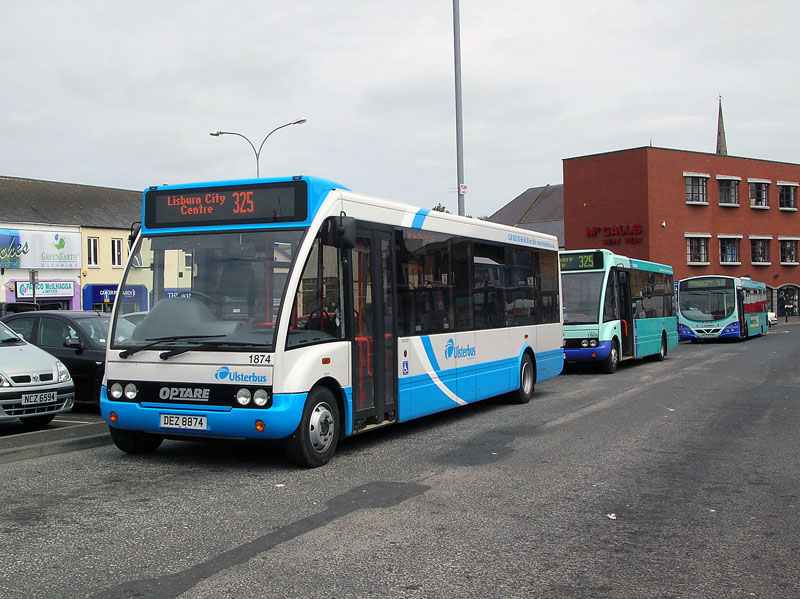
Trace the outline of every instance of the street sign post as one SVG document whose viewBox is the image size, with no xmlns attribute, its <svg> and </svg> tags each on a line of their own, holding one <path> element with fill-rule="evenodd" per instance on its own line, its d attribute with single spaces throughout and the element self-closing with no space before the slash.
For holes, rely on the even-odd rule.
<svg viewBox="0 0 800 599">
<path fill-rule="evenodd" d="M 29 275 L 29 281 L 31 286 L 32 294 L 32 299 L 34 306 L 36 303 L 36 288 L 38 280 L 38 270 L 30 270 Z"/>
</svg>

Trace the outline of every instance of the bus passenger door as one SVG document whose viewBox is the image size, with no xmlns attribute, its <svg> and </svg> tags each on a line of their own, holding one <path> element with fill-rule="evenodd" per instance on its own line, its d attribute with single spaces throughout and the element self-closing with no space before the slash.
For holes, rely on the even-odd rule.
<svg viewBox="0 0 800 599">
<path fill-rule="evenodd" d="M 635 357 L 634 328 L 634 320 L 633 307 L 631 302 L 630 283 L 630 273 L 626 270 L 615 268 L 618 284 L 617 288 L 618 292 L 617 302 L 619 307 L 621 331 L 621 358 Z"/>
<path fill-rule="evenodd" d="M 351 263 L 352 275 L 352 322 L 353 356 L 352 365 L 353 411 L 354 432 L 375 425 L 396 419 L 397 360 L 396 360 L 393 244 L 390 230 L 359 225 L 359 229 Z"/>
</svg>

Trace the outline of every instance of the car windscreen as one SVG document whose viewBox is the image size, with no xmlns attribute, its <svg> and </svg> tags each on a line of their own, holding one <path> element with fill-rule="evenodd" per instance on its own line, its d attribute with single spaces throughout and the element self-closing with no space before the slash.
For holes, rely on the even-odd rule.
<svg viewBox="0 0 800 599">
<path fill-rule="evenodd" d="M 14 333 L 11 329 L 4 324 L 0 322 L 0 343 L 6 344 L 10 343 L 14 343 L 20 341 L 18 335 Z"/>
<path fill-rule="evenodd" d="M 598 323 L 601 294 L 605 271 L 595 271 L 593 272 L 571 272 L 562 274 L 563 313 L 564 313 L 564 325 L 591 324 Z"/>
<path fill-rule="evenodd" d="M 281 304 L 289 274 L 304 234 L 304 230 L 269 230 L 261 231 L 168 235 L 141 238 L 134 250 L 120 290 L 122 297 L 144 291 L 147 297 L 147 309 L 137 312 L 137 318 L 131 321 L 118 309 L 115 319 L 112 347 L 116 349 L 133 348 L 162 339 L 164 343 L 153 345 L 154 349 L 192 344 L 190 337 L 213 338 L 214 343 L 223 344 L 228 348 L 262 346 L 266 350 L 272 348 Z M 167 340 L 177 336 L 185 339 Z"/>
</svg>

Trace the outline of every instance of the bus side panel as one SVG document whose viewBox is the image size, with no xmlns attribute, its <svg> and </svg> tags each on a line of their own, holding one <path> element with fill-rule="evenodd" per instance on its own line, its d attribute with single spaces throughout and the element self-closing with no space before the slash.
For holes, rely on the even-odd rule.
<svg viewBox="0 0 800 599">
<path fill-rule="evenodd" d="M 564 366 L 563 335 L 563 327 L 561 323 L 554 323 L 535 326 L 536 342 L 534 349 L 536 364 L 536 382 L 538 383 L 560 375 Z M 519 383 L 516 378 L 518 373 L 514 372 L 513 388 L 517 388 Z"/>
<path fill-rule="evenodd" d="M 643 319 L 634 319 L 635 347 L 634 354 L 636 358 L 640 358 L 658 353 L 660 349 L 661 339 L 661 334 L 664 329 L 664 318 L 647 318 Z"/>
<path fill-rule="evenodd" d="M 666 333 L 668 350 L 673 348 L 678 345 L 677 324 L 676 317 L 661 317 L 657 318 L 635 319 L 635 341 L 636 345 L 635 354 L 636 358 L 640 358 L 656 354 L 660 351 L 662 332 Z"/>
<path fill-rule="evenodd" d="M 534 326 L 404 338 L 399 339 L 399 391 L 398 420 L 404 421 L 516 390 L 519 386 L 518 375 L 523 351 L 527 346 L 535 350 L 533 340 L 537 332 Z M 553 329 L 547 336 L 548 351 L 537 352 L 537 376 L 541 370 L 542 381 L 560 372 L 563 364 L 560 335 Z"/>
</svg>

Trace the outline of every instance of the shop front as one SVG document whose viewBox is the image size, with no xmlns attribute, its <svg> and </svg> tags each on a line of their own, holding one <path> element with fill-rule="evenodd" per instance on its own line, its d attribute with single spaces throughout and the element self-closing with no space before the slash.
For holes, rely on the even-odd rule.
<svg viewBox="0 0 800 599">
<path fill-rule="evenodd" d="M 81 238 L 78 228 L 53 227 L 32 225 L 0 225 L 0 284 L 5 290 L 0 301 L 36 303 L 43 309 L 80 309 Z M 31 282 L 34 276 L 36 281 L 35 290 Z"/>
<path fill-rule="evenodd" d="M 83 288 L 83 304 L 84 310 L 90 310 L 102 312 L 111 312 L 118 292 L 118 284 L 86 284 Z M 147 288 L 143 285 L 130 285 L 125 288 L 121 302 L 120 309 L 123 313 L 139 312 L 148 310 L 148 297 Z"/>
<path fill-rule="evenodd" d="M 21 302 L 35 302 L 39 305 L 40 309 L 79 309 L 78 285 L 77 281 L 37 281 L 35 290 L 29 281 L 14 280 L 13 284 L 14 292 L 12 301 Z"/>
</svg>

